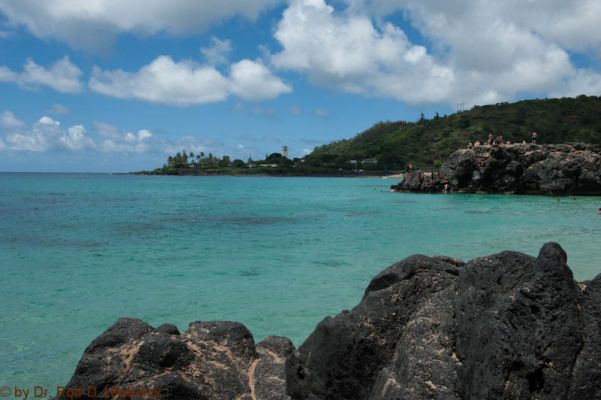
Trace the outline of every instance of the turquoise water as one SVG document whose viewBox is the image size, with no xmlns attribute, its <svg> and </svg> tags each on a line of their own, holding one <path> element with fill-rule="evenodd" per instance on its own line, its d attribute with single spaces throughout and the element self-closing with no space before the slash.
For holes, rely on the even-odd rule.
<svg viewBox="0 0 601 400">
<path fill-rule="evenodd" d="M 413 195 L 388 192 L 389 180 L 371 179 L 187 177 L 161 177 L 86 175 L 0 174 L 0 266 L 2 289 L 0 311 L 0 385 L 53 386 L 67 381 L 87 344 L 121 316 L 139 317 L 155 325 L 165 322 L 175 323 L 183 330 L 191 320 L 233 319 L 245 323 L 259 340 L 268 334 L 287 335 L 298 345 L 324 316 L 356 305 L 371 277 L 389 264 L 414 253 L 443 254 L 467 259 L 511 248 L 535 255 L 544 241 L 559 241 L 568 252 L 569 262 L 579 280 L 592 278 L 601 271 L 601 217 L 594 212 L 601 204 L 600 198 L 559 198 L 524 196 Z"/>
</svg>

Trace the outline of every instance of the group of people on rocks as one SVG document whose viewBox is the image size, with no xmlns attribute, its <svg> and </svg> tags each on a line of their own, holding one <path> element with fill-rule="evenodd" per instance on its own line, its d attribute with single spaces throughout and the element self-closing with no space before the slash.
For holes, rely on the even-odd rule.
<svg viewBox="0 0 601 400">
<path fill-rule="evenodd" d="M 489 134 L 487 140 L 484 145 L 495 146 L 511 145 L 513 143 L 507 140 L 501 135 L 495 137 L 493 134 Z M 451 193 L 451 188 L 448 181 L 444 180 L 443 185 L 442 193 Z M 482 145 L 482 143 L 478 140 L 473 143 L 471 142 L 468 143 L 468 148 L 471 149 Z M 431 179 L 433 182 L 440 179 L 440 173 L 435 171 L 436 172 L 432 172 Z M 537 132 L 533 131 L 531 135 L 531 143 L 536 145 L 536 140 L 538 136 Z M 406 168 L 407 172 L 415 171 L 416 169 L 415 165 L 411 163 L 408 163 Z M 484 160 L 480 160 L 479 164 L 480 168 L 484 168 Z M 521 144 L 527 144 L 525 139 Z M 420 183 L 422 180 L 424 176 L 420 176 Z M 601 207 L 597 213 L 601 214 Z"/>
<path fill-rule="evenodd" d="M 494 136 L 493 134 L 489 134 L 485 144 L 491 146 L 498 145 L 502 146 L 503 145 L 510 145 L 513 143 L 510 141 L 506 141 L 502 135 Z M 471 149 L 475 147 L 481 146 L 483 144 L 478 140 L 473 143 L 471 142 L 468 143 L 468 148 Z M 536 145 L 536 140 L 538 136 L 537 132 L 532 132 L 531 137 L 531 143 Z M 527 144 L 525 139 L 521 144 Z"/>
</svg>

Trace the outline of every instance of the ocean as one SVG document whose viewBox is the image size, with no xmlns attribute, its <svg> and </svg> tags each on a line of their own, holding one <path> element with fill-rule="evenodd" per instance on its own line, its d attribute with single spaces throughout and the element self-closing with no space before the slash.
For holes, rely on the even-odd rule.
<svg viewBox="0 0 601 400">
<path fill-rule="evenodd" d="M 565 249 L 576 280 L 589 280 L 601 272 L 601 216 L 595 213 L 601 205 L 599 198 L 486 195 L 434 195 L 390 193 L 388 187 L 396 181 L 373 178 L 169 177 L 90 174 L 0 174 L 0 267 L 2 291 L 0 309 L 0 385 L 53 387 L 67 382 L 87 344 L 122 316 L 140 318 L 156 326 L 167 321 L 185 330 L 189 322 L 200 320 L 236 320 L 248 325 L 257 341 L 268 335 L 286 335 L 299 345 L 321 319 L 357 305 L 371 277 L 392 263 L 413 254 L 448 255 L 466 260 L 509 249 L 536 255 L 543 242 L 558 241 Z"/>
</svg>

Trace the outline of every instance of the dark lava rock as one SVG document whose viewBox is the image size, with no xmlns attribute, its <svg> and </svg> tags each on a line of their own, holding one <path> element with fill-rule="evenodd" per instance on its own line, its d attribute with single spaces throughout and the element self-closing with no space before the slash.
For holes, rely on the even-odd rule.
<svg viewBox="0 0 601 400">
<path fill-rule="evenodd" d="M 448 257 L 412 256 L 387 268 L 372 279 L 361 302 L 353 309 L 324 319 L 297 351 L 286 337 L 268 337 L 256 346 L 249 331 L 242 324 L 227 322 L 196 322 L 180 336 L 157 330 L 139 320 L 123 318 L 92 343 L 86 350 L 68 386 L 72 388 L 94 386 L 99 390 L 114 386 L 159 390 L 163 399 L 237 399 L 346 400 L 449 399 L 601 399 L 601 275 L 591 281 L 576 283 L 567 264 L 567 255 L 557 243 L 546 243 L 537 257 L 508 251 L 466 262 Z"/>
<path fill-rule="evenodd" d="M 407 191 L 421 193 L 434 193 L 442 191 L 445 188 L 437 173 L 428 172 L 424 172 L 420 170 L 416 170 L 414 171 L 410 171 L 405 174 L 402 182 L 397 185 L 392 185 L 392 190 L 397 191 Z"/>
<path fill-rule="evenodd" d="M 451 192 L 505 193 L 559 195 L 601 195 L 601 145 L 592 145 L 579 143 L 550 145 L 516 144 L 494 146 L 482 145 L 467 149 L 460 149 L 451 154 L 438 171 L 430 174 L 419 171 L 408 172 L 402 182 L 392 187 L 395 191 L 420 192 L 441 192 L 447 183 Z"/>
<path fill-rule="evenodd" d="M 186 332 L 177 335 L 174 326 L 162 325 L 158 330 L 137 319 L 123 318 L 97 338 L 86 350 L 66 388 L 70 396 L 64 395 L 60 399 L 88 399 L 87 394 L 94 390 L 99 397 L 104 393 L 116 393 L 103 398 L 157 398 L 156 393 L 160 393 L 160 399 L 237 399 L 241 400 L 262 399 L 267 400 L 286 399 L 286 362 L 296 359 L 296 350 L 287 338 L 269 337 L 256 347 L 251 333 L 241 323 L 216 321 L 191 323 Z M 119 391 L 139 391 L 132 396 L 124 395 L 116 396 Z"/>
<path fill-rule="evenodd" d="M 172 335 L 178 335 L 180 334 L 179 329 L 175 325 L 167 323 L 164 323 L 157 328 L 157 331 L 165 333 Z"/>
</svg>

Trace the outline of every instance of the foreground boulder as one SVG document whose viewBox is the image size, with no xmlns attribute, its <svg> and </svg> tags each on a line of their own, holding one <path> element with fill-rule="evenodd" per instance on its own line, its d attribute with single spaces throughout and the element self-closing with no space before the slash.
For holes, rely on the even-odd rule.
<svg viewBox="0 0 601 400">
<path fill-rule="evenodd" d="M 245 326 L 239 323 L 217 321 L 192 323 L 186 332 L 181 333 L 172 325 L 165 325 L 155 328 L 138 319 L 122 318 L 89 345 L 78 365 L 74 374 L 59 398 L 80 399 L 94 398 L 94 393 L 99 398 L 221 399 L 237 399 L 241 400 L 262 399 L 270 400 L 289 399 L 286 393 L 285 365 L 295 358 L 295 350 L 289 339 L 281 337 L 269 337 L 256 345 L 251 334 Z"/>
<path fill-rule="evenodd" d="M 434 399 L 601 399 L 601 275 L 589 282 L 574 282 L 564 250 L 555 243 L 544 244 L 537 258 L 509 251 L 466 262 L 448 257 L 412 256 L 384 270 L 369 282 L 362 300 L 354 309 L 324 319 L 297 351 L 286 338 L 270 337 L 256 345 L 249 331 L 242 324 L 223 322 L 197 322 L 181 335 L 175 327 L 167 325 L 154 329 L 140 320 L 122 319 L 93 342 L 86 350 L 67 388 L 75 389 L 93 386 L 100 392 L 103 388 L 122 387 L 159 390 L 162 399 L 251 399 L 363 400 Z"/>
<path fill-rule="evenodd" d="M 601 145 L 575 143 L 571 144 L 541 145 L 531 144 L 480 145 L 469 149 L 460 149 L 451 154 L 438 171 L 431 174 L 416 171 L 408 172 L 402 182 L 393 186 L 393 190 L 413 192 L 441 192 L 445 191 L 473 193 L 505 193 L 559 195 L 601 195 Z"/>
</svg>

